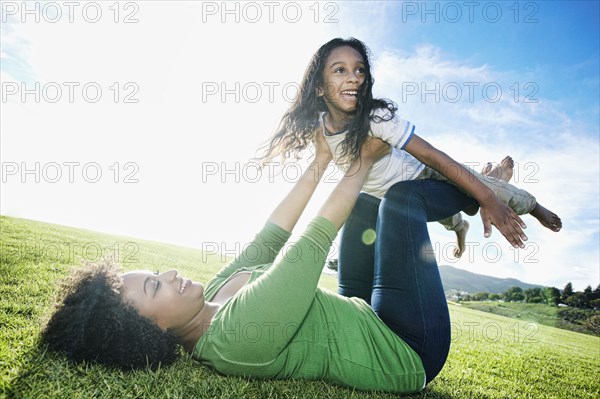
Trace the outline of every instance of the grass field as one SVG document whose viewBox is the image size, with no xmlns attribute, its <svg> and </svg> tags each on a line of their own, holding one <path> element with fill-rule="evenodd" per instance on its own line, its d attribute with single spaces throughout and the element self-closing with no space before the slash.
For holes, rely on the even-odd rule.
<svg viewBox="0 0 600 399">
<path fill-rule="evenodd" d="M 226 261 L 217 255 L 205 256 L 198 250 L 108 235 L 82 230 L 0 216 L 0 396 L 23 398 L 333 398 L 390 398 L 395 396 L 383 393 L 355 391 L 318 381 L 274 381 L 224 377 L 184 355 L 174 366 L 154 371 L 125 372 L 112 370 L 91 364 L 71 365 L 58 355 L 46 352 L 37 344 L 42 319 L 48 313 L 58 281 L 74 266 L 80 265 L 83 260 L 95 261 L 101 254 L 112 254 L 127 270 L 143 268 L 150 270 L 176 268 L 184 275 L 204 282 Z M 450 303 L 453 332 L 452 346 L 447 364 L 435 381 L 419 394 L 406 397 L 415 398 L 600 398 L 600 338 L 474 310 Z M 334 277 L 324 275 L 320 284 L 335 290 Z"/>
</svg>

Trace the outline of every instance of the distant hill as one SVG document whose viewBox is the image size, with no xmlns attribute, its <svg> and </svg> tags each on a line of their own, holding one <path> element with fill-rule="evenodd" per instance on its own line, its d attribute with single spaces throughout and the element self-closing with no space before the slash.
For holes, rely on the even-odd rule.
<svg viewBox="0 0 600 399">
<path fill-rule="evenodd" d="M 539 285 L 529 284 L 513 278 L 498 278 L 474 273 L 446 265 L 440 265 L 439 268 L 442 281 L 445 291 L 451 290 L 466 291 L 472 294 L 480 292 L 497 293 L 502 293 L 511 287 L 516 286 L 520 287 L 524 289 L 530 288 L 543 287 Z"/>
</svg>

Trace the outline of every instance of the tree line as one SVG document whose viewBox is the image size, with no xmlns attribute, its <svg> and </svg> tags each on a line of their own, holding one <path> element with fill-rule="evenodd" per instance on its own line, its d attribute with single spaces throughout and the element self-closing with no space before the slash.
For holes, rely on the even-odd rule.
<svg viewBox="0 0 600 399">
<path fill-rule="evenodd" d="M 459 301 L 497 301 L 502 300 L 506 302 L 519 302 L 545 304 L 553 306 L 563 306 L 557 310 L 557 317 L 565 322 L 580 326 L 586 330 L 596 335 L 600 335 L 600 284 L 596 289 L 592 290 L 591 286 L 587 286 L 583 291 L 573 291 L 572 282 L 567 283 L 562 291 L 555 287 L 540 287 L 524 289 L 517 286 L 513 286 L 501 294 L 490 293 L 482 292 L 470 295 L 464 295 L 459 298 Z"/>
<path fill-rule="evenodd" d="M 584 309 L 600 309 L 600 284 L 593 290 L 590 284 L 582 291 L 574 291 L 571 282 L 567 283 L 562 291 L 555 287 L 540 287 L 523 289 L 517 286 L 513 286 L 501 294 L 482 292 L 461 296 L 461 301 L 484 301 L 488 300 L 495 301 L 502 300 L 509 302 L 543 303 L 555 306 L 562 304 L 572 307 Z"/>
</svg>

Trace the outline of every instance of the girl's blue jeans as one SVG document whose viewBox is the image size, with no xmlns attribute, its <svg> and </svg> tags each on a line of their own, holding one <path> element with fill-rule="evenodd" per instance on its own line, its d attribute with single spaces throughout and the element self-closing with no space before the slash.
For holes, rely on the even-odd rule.
<svg viewBox="0 0 600 399">
<path fill-rule="evenodd" d="M 395 184 L 388 191 L 382 200 L 364 193 L 361 194 L 342 232 L 338 267 L 339 293 L 347 297 L 356 296 L 371 304 L 372 308 L 383 322 L 418 353 L 421 358 L 428 383 L 440 372 L 446 360 L 450 346 L 451 330 L 448 309 L 440 276 L 427 228 L 427 222 L 437 221 L 448 217 L 477 202 L 446 182 L 431 180 L 414 180 Z"/>
</svg>

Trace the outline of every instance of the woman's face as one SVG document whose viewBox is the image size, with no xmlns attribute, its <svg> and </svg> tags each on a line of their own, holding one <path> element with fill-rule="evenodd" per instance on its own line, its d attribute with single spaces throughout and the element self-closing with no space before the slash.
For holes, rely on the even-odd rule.
<svg viewBox="0 0 600 399">
<path fill-rule="evenodd" d="M 350 46 L 342 46 L 334 49 L 326 59 L 322 75 L 323 81 L 323 86 L 319 88 L 318 96 L 322 96 L 328 108 L 330 113 L 335 114 L 340 112 L 346 114 L 355 112 L 358 102 L 358 89 L 364 81 L 366 76 L 364 60 L 360 53 Z"/>
<path fill-rule="evenodd" d="M 178 275 L 176 270 L 170 270 L 160 274 L 147 271 L 136 271 L 125 273 L 123 277 L 123 284 L 121 290 L 121 296 L 124 302 L 132 304 L 141 315 L 153 321 L 163 330 L 169 329 L 176 333 L 178 329 L 184 328 L 205 305 L 204 287 L 201 283 L 193 282 Z"/>
</svg>

